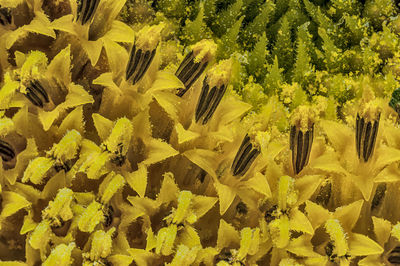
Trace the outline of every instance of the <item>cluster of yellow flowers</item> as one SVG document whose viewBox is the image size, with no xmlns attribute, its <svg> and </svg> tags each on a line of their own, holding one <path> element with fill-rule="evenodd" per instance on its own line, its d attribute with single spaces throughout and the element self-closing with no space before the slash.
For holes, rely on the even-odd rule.
<svg viewBox="0 0 400 266">
<path fill-rule="evenodd" d="M 390 99 L 376 96 L 368 83 L 359 82 L 360 100 L 350 101 L 343 106 L 343 122 L 326 118 L 323 98 L 313 105 L 303 101 L 290 115 L 282 103 L 291 94 L 266 98 L 257 113 L 231 88 L 238 64 L 235 58 L 216 61 L 217 46 L 212 39 L 204 39 L 185 49 L 169 49 L 163 43 L 165 36 L 171 34 L 164 23 L 131 27 L 116 19 L 126 0 L 0 0 L 0 59 L 1 69 L 0 108 L 0 265 L 252 265 L 380 265 L 400 263 L 400 214 L 394 211 L 399 198 L 400 129 L 397 122 L 398 114 L 388 104 Z"/>
</svg>

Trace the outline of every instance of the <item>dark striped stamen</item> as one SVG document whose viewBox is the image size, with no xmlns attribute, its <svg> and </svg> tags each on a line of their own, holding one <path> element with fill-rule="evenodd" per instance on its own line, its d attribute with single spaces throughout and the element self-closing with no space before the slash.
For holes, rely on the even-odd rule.
<svg viewBox="0 0 400 266">
<path fill-rule="evenodd" d="M 131 51 L 128 63 L 126 69 L 126 80 L 127 80 L 131 79 L 133 85 L 137 83 L 145 74 L 154 58 L 156 52 L 156 48 L 151 51 L 147 51 L 145 52 L 141 49 L 137 49 L 135 44 L 131 50 Z"/>
<path fill-rule="evenodd" d="M 11 10 L 8 8 L 0 8 L 0 24 L 4 26 L 9 25 L 11 24 L 12 20 Z"/>
<path fill-rule="evenodd" d="M 49 98 L 48 95 L 46 91 L 40 83 L 36 80 L 30 82 L 30 87 L 29 85 L 26 89 L 26 94 L 24 94 L 33 104 L 42 108 L 43 108 L 44 104 L 49 102 Z"/>
<path fill-rule="evenodd" d="M 253 148 L 253 146 L 251 143 L 250 138 L 247 134 L 243 140 L 236 155 L 232 164 L 231 169 L 234 177 L 235 176 L 241 176 L 245 174 L 259 154 L 260 154 L 260 152 L 257 148 Z"/>
<path fill-rule="evenodd" d="M 226 90 L 226 86 L 222 85 L 219 89 L 215 86 L 209 90 L 209 85 L 207 81 L 207 77 L 205 77 L 203 83 L 202 91 L 201 92 L 196 109 L 195 115 L 195 119 L 197 123 L 200 119 L 204 120 L 202 122 L 203 125 L 207 123 L 214 113 L 220 102 Z"/>
<path fill-rule="evenodd" d="M 399 265 L 400 263 L 400 246 L 396 246 L 390 253 L 388 257 L 388 261 L 392 264 L 395 265 Z"/>
<path fill-rule="evenodd" d="M 373 210 L 379 207 L 381 204 L 384 198 L 385 194 L 387 188 L 386 183 L 380 183 L 377 187 L 371 205 L 371 210 Z"/>
<path fill-rule="evenodd" d="M 370 121 L 366 122 L 364 118 L 361 118 L 357 113 L 356 124 L 356 147 L 358 158 L 366 162 L 369 160 L 373 153 L 379 126 L 380 114 L 378 116 L 376 120 L 372 122 Z"/>
<path fill-rule="evenodd" d="M 11 159 L 15 158 L 15 153 L 11 145 L 8 143 L 4 141 L 0 140 L 0 155 L 3 161 L 7 162 L 13 160 Z"/>
<path fill-rule="evenodd" d="M 185 94 L 201 75 L 204 71 L 208 64 L 208 62 L 198 62 L 196 63 L 194 62 L 195 58 L 193 51 L 191 51 L 184 59 L 178 68 L 178 69 L 175 74 L 182 82 L 184 84 L 184 88 L 183 89 L 179 89 L 177 93 L 177 96 L 181 97 Z"/>
<path fill-rule="evenodd" d="M 290 132 L 290 148 L 292 152 L 292 162 L 293 168 L 296 174 L 300 173 L 304 167 L 308 164 L 309 159 L 312 145 L 313 141 L 313 137 L 314 125 L 312 125 L 310 129 L 304 132 L 299 128 L 297 126 L 293 125 Z"/>
<path fill-rule="evenodd" d="M 79 22 L 83 25 L 92 20 L 93 18 L 100 1 L 101 0 L 81 0 L 79 1 L 78 2 L 77 17 L 77 21 L 81 21 Z"/>
</svg>

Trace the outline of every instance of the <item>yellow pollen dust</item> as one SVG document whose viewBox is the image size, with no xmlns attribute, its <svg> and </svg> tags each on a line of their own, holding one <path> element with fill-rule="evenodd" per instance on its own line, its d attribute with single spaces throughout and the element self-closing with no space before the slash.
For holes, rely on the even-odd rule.
<svg viewBox="0 0 400 266">
<path fill-rule="evenodd" d="M 228 60 L 223 60 L 213 67 L 207 72 L 208 82 L 208 83 L 211 89 L 213 86 L 220 87 L 223 85 L 228 85 L 231 76 L 232 64 L 232 59 L 226 59 Z"/>
<path fill-rule="evenodd" d="M 156 49 L 157 46 L 161 38 L 160 34 L 164 27 L 164 23 L 161 23 L 155 26 L 149 26 L 147 25 L 141 29 L 138 33 L 136 37 L 135 46 L 136 44 L 137 49 L 148 50 L 150 51 Z"/>
<path fill-rule="evenodd" d="M 363 92 L 363 96 L 360 104 L 359 111 L 359 115 L 367 121 L 374 121 L 378 120 L 378 118 L 381 112 L 381 108 L 380 108 L 373 92 L 370 88 L 366 88 Z"/>
<path fill-rule="evenodd" d="M 304 132 L 310 130 L 316 119 L 316 115 L 313 109 L 308 106 L 301 105 L 293 111 L 293 114 L 291 120 L 291 124 L 294 125 L 302 131 Z"/>
<path fill-rule="evenodd" d="M 192 49 L 195 56 L 194 62 L 198 63 L 198 62 L 202 61 L 205 62 L 209 62 L 213 60 L 214 59 L 217 48 L 217 46 L 213 40 L 205 39 L 203 39 L 192 46 Z"/>
</svg>

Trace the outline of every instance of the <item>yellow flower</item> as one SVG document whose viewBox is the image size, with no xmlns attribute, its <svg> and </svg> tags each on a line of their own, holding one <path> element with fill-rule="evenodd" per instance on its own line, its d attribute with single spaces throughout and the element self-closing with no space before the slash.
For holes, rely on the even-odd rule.
<svg viewBox="0 0 400 266">
<path fill-rule="evenodd" d="M 333 214 L 319 205 L 309 201 L 306 202 L 306 209 L 307 215 L 314 229 L 318 234 L 313 237 L 316 238 L 322 243 L 317 249 L 322 256 L 307 260 L 311 265 L 325 265 L 329 261 L 337 263 L 341 265 L 350 265 L 350 262 L 357 257 L 362 256 L 381 254 L 384 250 L 380 245 L 364 235 L 352 232 L 362 210 L 363 200 L 359 200 L 351 204 L 337 208 Z M 323 225 L 329 237 L 328 239 L 316 229 Z"/>
<path fill-rule="evenodd" d="M 382 118 L 380 124 L 384 124 L 378 129 L 380 113 L 377 111 L 382 105 L 375 100 L 367 100 L 373 96 L 365 93 L 360 112 L 356 119 L 356 132 L 347 126 L 336 122 L 328 121 L 321 121 L 321 125 L 331 144 L 335 151 L 333 154 L 330 150 L 313 163 L 313 168 L 334 174 L 338 186 L 342 186 L 340 190 L 334 191 L 338 194 L 339 203 L 350 203 L 354 198 L 359 197 L 353 187 L 357 187 L 365 200 L 369 201 L 373 192 L 374 184 L 378 182 L 394 182 L 398 180 L 394 174 L 388 174 L 393 171 L 392 164 L 400 161 L 400 151 L 396 149 L 381 143 L 381 136 L 386 127 L 386 121 Z"/>
<path fill-rule="evenodd" d="M 124 0 L 113 1 L 109 0 L 102 1 L 96 0 L 83 0 L 81 3 L 85 5 L 94 5 L 94 8 L 90 9 L 78 9 L 77 2 L 73 1 L 70 1 L 70 6 L 73 13 L 64 16 L 51 22 L 49 28 L 65 32 L 77 38 L 77 44 L 73 43 L 82 47 L 90 61 L 93 67 L 96 65 L 99 59 L 102 48 L 108 45 L 118 45 L 116 42 L 130 43 L 134 41 L 134 32 L 129 26 L 115 19 L 126 1 Z M 62 40 L 64 38 L 58 38 L 58 40 Z M 81 66 L 85 64 L 80 62 Z"/>
</svg>

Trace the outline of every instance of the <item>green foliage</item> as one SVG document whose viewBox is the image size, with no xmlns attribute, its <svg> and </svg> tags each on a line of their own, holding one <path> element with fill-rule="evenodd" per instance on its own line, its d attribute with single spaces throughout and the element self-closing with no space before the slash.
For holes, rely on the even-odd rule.
<svg viewBox="0 0 400 266">
<path fill-rule="evenodd" d="M 227 9 L 220 12 L 215 20 L 215 21 L 212 22 L 211 27 L 213 31 L 216 35 L 220 37 L 224 34 L 230 29 L 234 27 L 237 23 L 237 19 L 241 13 L 242 6 L 243 4 L 242 0 L 237 0 L 237 1 L 228 7 Z M 243 20 L 244 18 L 245 17 L 240 18 Z"/>
<path fill-rule="evenodd" d="M 183 41 L 187 44 L 192 44 L 197 42 L 201 40 L 201 39 L 210 38 L 211 34 L 205 22 L 204 21 L 204 6 L 205 5 L 201 4 L 200 9 L 195 20 L 191 21 L 187 18 L 185 25 L 182 29 L 182 33 L 180 36 Z"/>
<path fill-rule="evenodd" d="M 237 20 L 233 25 L 232 27 L 227 30 L 226 34 L 222 36 L 220 42 L 218 43 L 217 58 L 220 59 L 225 59 L 230 57 L 237 48 L 238 46 L 237 39 L 238 41 L 238 35 L 240 30 L 241 24 L 244 18 L 243 16 Z"/>
<path fill-rule="evenodd" d="M 273 63 L 274 64 L 270 64 L 267 68 L 267 74 L 264 81 L 265 91 L 267 94 L 271 94 L 275 92 L 279 89 L 280 85 L 284 83 L 283 74 L 282 76 L 283 69 L 279 68 L 279 64 L 277 56 L 275 56 Z"/>
<path fill-rule="evenodd" d="M 268 53 L 268 51 L 266 47 L 267 45 L 267 40 L 266 35 L 264 32 L 260 37 L 254 49 L 250 53 L 249 52 L 247 69 L 249 74 L 255 77 L 258 82 L 262 81 L 262 80 L 266 73 L 265 74 L 266 68 L 265 66 L 266 62 L 266 57 Z"/>
<path fill-rule="evenodd" d="M 291 37 L 291 26 L 286 16 L 284 16 L 281 21 L 281 25 L 277 35 L 276 41 L 274 47 L 272 54 L 277 57 L 279 62 L 279 66 L 284 69 L 286 73 L 290 71 L 293 65 L 294 58 L 293 57 L 293 45 Z"/>
<path fill-rule="evenodd" d="M 297 44 L 296 56 L 296 60 L 293 71 L 293 81 L 297 82 L 301 84 L 305 83 L 308 78 L 313 73 L 313 69 L 311 63 L 311 58 L 309 54 L 309 45 L 311 41 L 311 36 L 308 31 L 308 27 L 309 23 L 308 22 L 299 27 L 298 33 Z"/>
<path fill-rule="evenodd" d="M 260 7 L 260 12 L 246 27 L 243 32 L 243 45 L 246 47 L 252 47 L 257 40 L 259 35 L 260 37 L 266 30 L 267 25 L 271 20 L 274 14 L 275 9 L 275 5 L 272 1 L 268 0 Z"/>
</svg>

